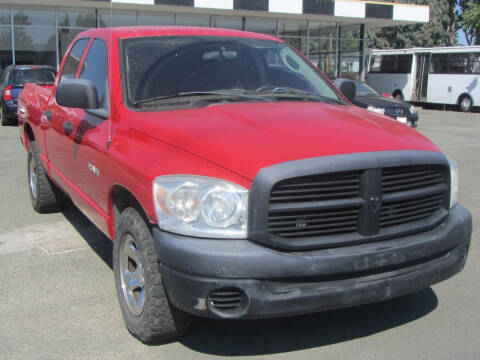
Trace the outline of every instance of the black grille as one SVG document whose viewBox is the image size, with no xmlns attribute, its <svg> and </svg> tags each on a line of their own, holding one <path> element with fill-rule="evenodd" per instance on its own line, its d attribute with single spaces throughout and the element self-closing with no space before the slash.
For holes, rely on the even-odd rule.
<svg viewBox="0 0 480 360">
<path fill-rule="evenodd" d="M 386 108 L 385 111 L 385 115 L 392 117 L 403 117 L 407 116 L 409 110 L 405 108 Z"/>
<path fill-rule="evenodd" d="M 331 175 L 320 175 L 297 178 L 285 180 L 278 183 L 272 188 L 270 199 L 270 203 L 297 202 L 303 202 L 350 198 L 355 197 L 359 195 L 359 172 L 354 173 L 343 173 Z"/>
<path fill-rule="evenodd" d="M 416 189 L 426 187 L 443 184 L 444 180 L 442 168 L 437 166 L 416 166 L 414 167 L 404 167 L 388 169 L 383 169 L 382 180 L 382 193 L 385 194 Z"/>
<path fill-rule="evenodd" d="M 381 228 L 396 225 L 427 218 L 429 217 L 441 208 L 445 196 L 441 193 L 426 196 L 419 198 L 409 199 L 397 201 L 385 202 L 381 208 L 381 217 L 380 226 Z"/>
<path fill-rule="evenodd" d="M 319 210 L 305 211 L 294 211 L 276 214 L 272 214 L 269 219 L 269 231 L 283 237 L 312 236 L 317 236 L 346 233 L 356 231 L 357 227 L 357 222 L 359 209 L 353 208 L 348 209 L 337 209 L 318 211 Z"/>
<path fill-rule="evenodd" d="M 323 239 L 330 239 L 325 243 L 331 243 L 331 236 L 349 234 L 350 240 L 376 238 L 386 231 L 393 237 L 396 231 L 405 233 L 405 224 L 412 224 L 410 230 L 418 230 L 420 225 L 425 228 L 425 221 L 438 222 L 439 216 L 445 214 L 448 207 L 448 169 L 441 165 L 415 165 L 318 175 L 293 178 L 280 181 L 272 187 L 270 195 L 268 223 L 268 233 L 281 238 L 317 238 L 320 245 Z"/>
<path fill-rule="evenodd" d="M 236 288 L 222 288 L 213 291 L 210 293 L 209 300 L 210 306 L 220 311 L 233 311 L 239 309 L 245 301 L 244 293 L 240 290 Z"/>
</svg>

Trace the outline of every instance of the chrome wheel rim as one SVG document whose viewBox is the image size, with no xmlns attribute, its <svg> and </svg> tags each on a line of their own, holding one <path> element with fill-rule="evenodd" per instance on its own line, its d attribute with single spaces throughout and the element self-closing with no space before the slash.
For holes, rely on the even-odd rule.
<svg viewBox="0 0 480 360">
<path fill-rule="evenodd" d="M 126 304 L 130 312 L 135 316 L 139 316 L 142 314 L 145 302 L 146 291 L 144 281 L 144 271 L 141 260 L 141 256 L 136 244 L 135 239 L 130 235 L 126 235 L 120 254 L 119 264 L 122 290 L 123 296 Z"/>
<path fill-rule="evenodd" d="M 29 183 L 32 197 L 35 199 L 37 198 L 37 179 L 36 168 L 33 159 L 31 155 L 29 162 Z"/>
<path fill-rule="evenodd" d="M 468 109 L 470 107 L 471 103 L 469 98 L 465 97 L 464 97 L 461 103 L 461 105 L 463 108 L 464 109 Z"/>
</svg>

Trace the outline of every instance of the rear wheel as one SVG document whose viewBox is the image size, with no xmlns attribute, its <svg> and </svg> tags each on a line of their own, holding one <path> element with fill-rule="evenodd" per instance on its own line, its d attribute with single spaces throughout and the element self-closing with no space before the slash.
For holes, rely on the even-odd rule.
<svg viewBox="0 0 480 360">
<path fill-rule="evenodd" d="M 459 102 L 459 107 L 462 112 L 470 112 L 472 108 L 473 104 L 471 97 L 467 95 L 464 95 L 460 97 Z"/>
<path fill-rule="evenodd" d="M 33 209 L 40 213 L 49 213 L 59 211 L 61 208 L 61 192 L 50 180 L 47 175 L 39 156 L 39 152 L 34 140 L 29 143 L 29 148 L 27 160 L 27 169 L 30 198 Z"/>
<path fill-rule="evenodd" d="M 192 316 L 172 306 L 169 302 L 164 287 L 161 274 L 159 270 L 158 258 L 153 237 L 145 221 L 135 209 L 127 208 L 121 213 L 116 231 L 114 245 L 113 263 L 117 293 L 125 324 L 128 329 L 136 338 L 145 343 L 155 343 L 167 341 L 183 334 L 187 330 Z"/>
<path fill-rule="evenodd" d="M 9 123 L 9 121 L 2 106 L 0 104 L 0 117 L 1 125 L 4 126 L 8 125 Z"/>
</svg>

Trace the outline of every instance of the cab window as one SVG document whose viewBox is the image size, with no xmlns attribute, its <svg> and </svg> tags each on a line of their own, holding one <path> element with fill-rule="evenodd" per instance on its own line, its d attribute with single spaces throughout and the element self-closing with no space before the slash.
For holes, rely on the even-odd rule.
<svg viewBox="0 0 480 360">
<path fill-rule="evenodd" d="M 105 42 L 99 39 L 95 39 L 90 48 L 81 70 L 79 77 L 81 79 L 91 80 L 96 88 L 99 102 L 99 104 L 104 104 L 104 98 L 107 80 L 107 48 Z"/>
<path fill-rule="evenodd" d="M 64 66 L 60 80 L 61 81 L 74 78 L 76 72 L 84 51 L 90 39 L 86 38 L 77 40 L 69 54 Z"/>
</svg>

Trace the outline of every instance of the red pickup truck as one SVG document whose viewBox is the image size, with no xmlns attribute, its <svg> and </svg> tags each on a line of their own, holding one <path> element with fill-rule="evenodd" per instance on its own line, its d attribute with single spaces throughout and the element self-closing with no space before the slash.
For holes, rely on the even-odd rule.
<svg viewBox="0 0 480 360">
<path fill-rule="evenodd" d="M 385 117 L 354 106 L 303 56 L 277 38 L 259 34 L 221 29 L 174 27 L 137 27 L 88 30 L 78 35 L 67 52 L 52 88 L 27 84 L 19 99 L 20 137 L 28 153 L 28 179 L 32 205 L 39 213 L 59 210 L 65 195 L 100 229 L 114 241 L 113 256 L 116 289 L 127 328 L 143 342 L 158 342 L 185 333 L 192 315 L 230 319 L 263 318 L 300 314 L 381 301 L 422 289 L 452 276 L 464 268 L 471 238 L 472 222 L 469 211 L 457 203 L 458 176 L 456 165 L 419 132 Z"/>
</svg>

